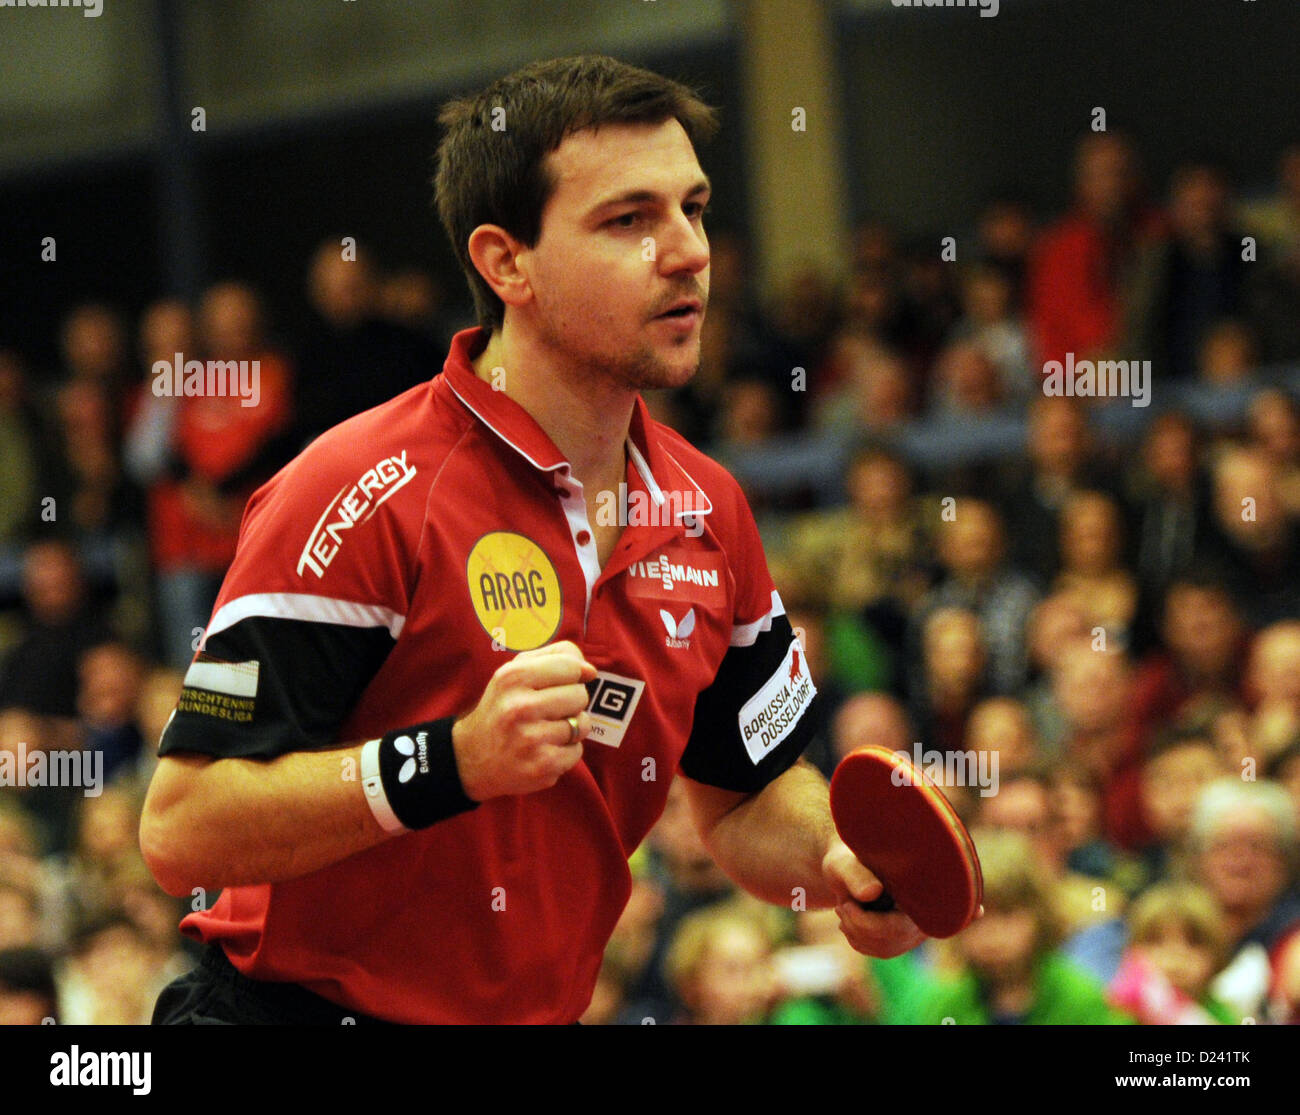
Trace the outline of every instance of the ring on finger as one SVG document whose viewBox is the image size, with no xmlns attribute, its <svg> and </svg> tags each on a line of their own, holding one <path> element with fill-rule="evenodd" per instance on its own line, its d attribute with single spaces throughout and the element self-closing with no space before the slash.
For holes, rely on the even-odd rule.
<svg viewBox="0 0 1300 1115">
<path fill-rule="evenodd" d="M 577 715 L 566 718 L 570 728 L 570 735 L 569 744 L 573 744 L 579 741 L 580 735 L 580 722 Z"/>
</svg>

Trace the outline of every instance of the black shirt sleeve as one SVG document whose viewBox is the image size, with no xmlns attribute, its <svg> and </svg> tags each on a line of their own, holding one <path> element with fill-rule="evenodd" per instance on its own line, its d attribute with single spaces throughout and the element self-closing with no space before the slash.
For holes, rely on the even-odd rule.
<svg viewBox="0 0 1300 1115">
<path fill-rule="evenodd" d="M 159 756 L 183 751 L 218 757 L 273 758 L 289 752 L 328 749 L 340 742 L 336 734 L 395 643 L 386 627 L 366 627 L 253 615 L 210 637 L 187 673 L 179 703 L 161 738 Z"/>
<path fill-rule="evenodd" d="M 714 680 L 697 698 L 691 735 L 679 765 L 681 772 L 695 781 L 738 792 L 752 793 L 761 789 L 794 764 L 813 737 L 816 718 L 806 714 L 817 693 L 786 615 L 773 616 L 769 630 L 760 630 L 749 645 L 731 645 Z"/>
</svg>

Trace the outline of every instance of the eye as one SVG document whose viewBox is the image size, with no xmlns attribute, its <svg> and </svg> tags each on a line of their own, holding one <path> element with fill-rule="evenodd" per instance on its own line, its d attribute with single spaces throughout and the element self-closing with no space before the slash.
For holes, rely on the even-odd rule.
<svg viewBox="0 0 1300 1115">
<path fill-rule="evenodd" d="M 634 227 L 640 218 L 640 213 L 633 211 L 621 215 L 610 220 L 608 224 L 618 228 L 629 229 Z"/>
<path fill-rule="evenodd" d="M 700 221 L 703 216 L 712 209 L 712 205 L 711 201 L 690 201 L 681 207 L 681 209 L 691 221 Z"/>
</svg>

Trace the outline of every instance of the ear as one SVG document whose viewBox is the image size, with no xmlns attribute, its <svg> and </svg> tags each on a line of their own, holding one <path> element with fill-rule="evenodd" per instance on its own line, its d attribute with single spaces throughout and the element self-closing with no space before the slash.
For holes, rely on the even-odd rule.
<svg viewBox="0 0 1300 1115">
<path fill-rule="evenodd" d="M 526 250 L 525 246 L 500 226 L 485 224 L 477 227 L 470 235 L 467 246 L 470 259 L 484 280 L 506 306 L 517 306 L 526 303 L 532 296 L 530 281 L 518 265 L 518 258 Z"/>
</svg>

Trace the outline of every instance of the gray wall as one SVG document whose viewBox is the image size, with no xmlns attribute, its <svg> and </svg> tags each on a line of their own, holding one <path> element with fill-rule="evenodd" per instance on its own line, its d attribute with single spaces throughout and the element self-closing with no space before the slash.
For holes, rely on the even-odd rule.
<svg viewBox="0 0 1300 1115">
<path fill-rule="evenodd" d="M 205 107 L 210 134 L 277 119 L 403 99 L 510 70 L 531 60 L 581 51 L 659 53 L 726 37 L 729 26 L 727 0 L 691 0 L 687 3 L 596 0 L 273 0 L 104 0 L 100 16 L 89 18 L 78 8 L 0 9 L 0 176 L 54 160 L 119 152 L 149 143 L 157 79 L 156 9 L 161 5 L 175 26 L 182 55 L 180 85 L 185 104 Z"/>
<path fill-rule="evenodd" d="M 1169 171 L 1180 157 L 1209 150 L 1224 158 L 1245 186 L 1270 182 L 1279 147 L 1300 137 L 1298 74 L 1300 67 L 1300 2 L 1282 0 L 1003 0 L 997 18 L 984 18 L 975 10 L 878 7 L 866 12 L 844 10 L 839 27 L 852 216 L 880 215 L 910 231 L 961 231 L 988 193 L 1013 187 L 1046 213 L 1058 210 L 1068 193 L 1070 154 L 1095 105 L 1106 107 L 1109 126 L 1134 134 L 1157 192 L 1163 192 Z"/>
</svg>

